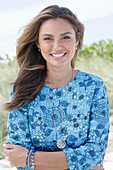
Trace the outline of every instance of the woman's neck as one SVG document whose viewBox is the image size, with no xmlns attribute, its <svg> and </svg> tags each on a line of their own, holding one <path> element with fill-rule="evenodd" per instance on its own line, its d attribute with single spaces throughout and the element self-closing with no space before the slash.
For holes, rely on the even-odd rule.
<svg viewBox="0 0 113 170">
<path fill-rule="evenodd" d="M 46 85 L 51 88 L 60 88 L 66 86 L 71 80 L 72 82 L 73 73 L 73 69 L 72 67 L 64 68 L 63 67 L 61 68 L 56 67 L 58 68 L 53 67 L 55 68 L 47 68 L 47 76 L 45 82 L 46 80 Z"/>
</svg>

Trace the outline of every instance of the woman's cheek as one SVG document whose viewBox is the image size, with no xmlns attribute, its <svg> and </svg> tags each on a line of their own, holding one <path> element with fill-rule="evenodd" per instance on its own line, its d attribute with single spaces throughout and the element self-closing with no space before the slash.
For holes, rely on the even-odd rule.
<svg viewBox="0 0 113 170">
<path fill-rule="evenodd" d="M 50 45 L 48 44 L 43 44 L 41 48 L 41 52 L 44 53 L 49 53 L 50 51 Z"/>
<path fill-rule="evenodd" d="M 71 49 L 75 50 L 75 45 L 73 41 L 70 42 L 66 43 L 65 44 L 65 48 L 68 50 L 73 50 Z"/>
</svg>

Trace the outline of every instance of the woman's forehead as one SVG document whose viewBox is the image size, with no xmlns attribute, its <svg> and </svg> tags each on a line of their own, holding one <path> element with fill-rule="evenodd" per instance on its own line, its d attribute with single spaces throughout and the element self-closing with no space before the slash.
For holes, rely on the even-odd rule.
<svg viewBox="0 0 113 170">
<path fill-rule="evenodd" d="M 41 25 L 39 33 L 41 34 L 46 33 L 52 32 L 51 33 L 53 32 L 54 34 L 56 31 L 61 33 L 68 32 L 73 32 L 74 31 L 73 27 L 69 21 L 65 19 L 59 18 L 55 18 L 57 19 L 49 19 L 47 20 Z"/>
</svg>

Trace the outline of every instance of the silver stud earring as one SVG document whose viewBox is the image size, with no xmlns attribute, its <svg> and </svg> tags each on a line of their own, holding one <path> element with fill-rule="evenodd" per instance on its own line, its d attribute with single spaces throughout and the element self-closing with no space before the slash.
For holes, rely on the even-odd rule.
<svg viewBox="0 0 113 170">
<path fill-rule="evenodd" d="M 74 49 L 77 50 L 77 47 Z"/>
<path fill-rule="evenodd" d="M 41 52 L 41 51 L 38 47 L 38 51 Z"/>
</svg>

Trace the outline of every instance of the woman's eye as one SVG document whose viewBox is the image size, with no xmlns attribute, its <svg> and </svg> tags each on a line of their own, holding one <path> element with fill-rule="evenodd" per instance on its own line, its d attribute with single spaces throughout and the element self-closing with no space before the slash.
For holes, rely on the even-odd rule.
<svg viewBox="0 0 113 170">
<path fill-rule="evenodd" d="M 48 38 L 44 38 L 44 40 L 51 40 L 51 38 L 47 37 Z"/>
<path fill-rule="evenodd" d="M 66 36 L 62 39 L 70 39 L 70 37 L 68 36 Z"/>
</svg>

